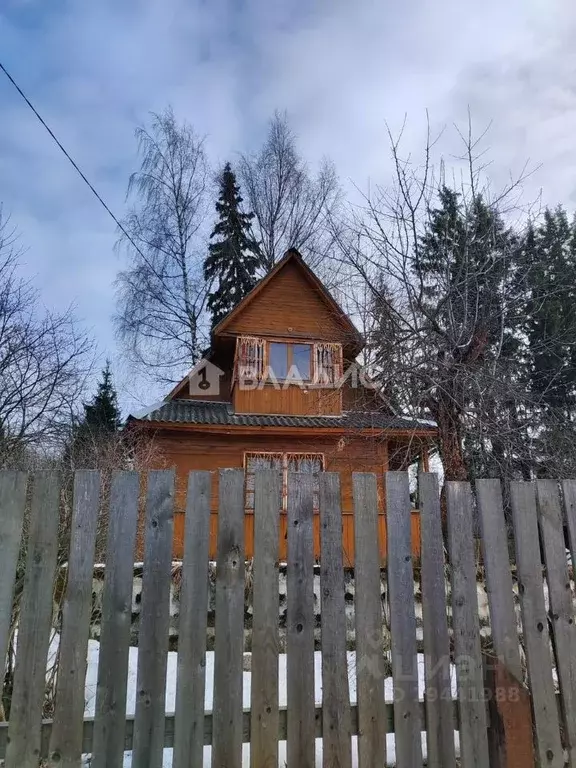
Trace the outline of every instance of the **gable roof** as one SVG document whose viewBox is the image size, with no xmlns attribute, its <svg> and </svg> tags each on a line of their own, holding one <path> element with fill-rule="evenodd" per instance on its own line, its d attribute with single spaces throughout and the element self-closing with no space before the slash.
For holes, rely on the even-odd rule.
<svg viewBox="0 0 576 768">
<path fill-rule="evenodd" d="M 265 288 L 288 263 L 292 263 L 296 265 L 306 279 L 316 291 L 318 295 L 335 315 L 349 336 L 355 355 L 364 347 L 364 339 L 348 316 L 342 309 L 322 282 L 305 262 L 302 256 L 294 247 L 286 252 L 284 256 L 256 285 L 240 302 L 237 306 L 222 319 L 214 328 L 212 332 L 214 337 L 225 332 L 228 327 Z"/>
</svg>

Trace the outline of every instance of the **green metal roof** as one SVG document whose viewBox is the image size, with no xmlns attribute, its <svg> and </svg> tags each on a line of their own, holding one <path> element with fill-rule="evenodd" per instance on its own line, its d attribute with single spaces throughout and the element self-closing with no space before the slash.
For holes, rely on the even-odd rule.
<svg viewBox="0 0 576 768">
<path fill-rule="evenodd" d="M 357 411 L 347 412 L 340 416 L 313 416 L 242 414 L 235 413 L 230 403 L 184 399 L 175 399 L 163 403 L 136 419 L 141 421 L 201 425 L 245 426 L 313 428 L 356 429 L 385 429 L 398 430 L 413 429 L 434 431 L 436 426 L 431 422 L 424 420 L 414 420 L 374 411 Z"/>
</svg>

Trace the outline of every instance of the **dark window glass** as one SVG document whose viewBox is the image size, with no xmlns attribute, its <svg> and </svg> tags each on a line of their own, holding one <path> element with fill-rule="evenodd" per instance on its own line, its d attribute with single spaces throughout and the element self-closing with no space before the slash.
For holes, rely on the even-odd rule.
<svg viewBox="0 0 576 768">
<path fill-rule="evenodd" d="M 288 345 L 283 343 L 270 342 L 269 359 L 269 366 L 273 374 L 278 380 L 285 379 L 288 373 Z"/>
<path fill-rule="evenodd" d="M 295 344 L 292 348 L 292 365 L 296 367 L 299 373 L 300 378 L 304 381 L 310 380 L 311 376 L 311 346 L 306 344 Z"/>
</svg>

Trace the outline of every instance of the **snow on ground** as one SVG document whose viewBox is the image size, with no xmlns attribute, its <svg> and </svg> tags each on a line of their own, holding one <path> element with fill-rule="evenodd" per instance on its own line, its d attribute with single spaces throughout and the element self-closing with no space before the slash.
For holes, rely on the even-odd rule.
<svg viewBox="0 0 576 768">
<path fill-rule="evenodd" d="M 88 650 L 88 664 L 86 682 L 86 701 L 85 716 L 93 716 L 95 712 L 99 643 L 91 639 Z M 135 714 L 138 648 L 130 646 L 127 697 L 127 714 Z M 168 657 L 165 712 L 174 712 L 175 708 L 177 652 L 169 652 Z M 214 652 L 206 652 L 206 676 L 205 709 L 208 713 L 213 710 Z M 281 707 L 287 705 L 287 683 L 286 654 L 279 654 L 279 702 Z M 355 652 L 348 652 L 347 657 L 351 704 L 356 704 L 356 687 Z M 315 701 L 318 706 L 322 703 L 322 695 L 321 652 L 314 653 L 315 674 Z M 250 707 L 251 672 L 243 671 L 243 705 L 246 710 Z M 423 698 L 424 688 L 424 657 L 419 653 L 418 660 L 419 697 Z M 394 735 L 390 733 L 387 737 L 387 765 L 395 765 Z M 393 702 L 393 679 L 388 677 L 385 681 L 385 701 Z M 316 739 L 316 766 L 322 767 L 322 739 Z M 286 742 L 279 742 L 279 765 L 284 767 L 286 759 Z M 172 768 L 172 749 L 164 749 L 163 768 Z M 358 766 L 357 753 L 357 738 L 352 736 L 353 764 L 354 768 Z M 207 746 L 204 751 L 204 768 L 210 768 L 211 748 Z M 243 746 L 243 766 L 249 766 L 249 744 Z M 451 669 L 452 697 L 456 696 L 455 670 Z M 124 768 L 131 768 L 131 753 L 125 753 Z M 423 751 L 426 755 L 425 731 L 422 735 Z"/>
</svg>

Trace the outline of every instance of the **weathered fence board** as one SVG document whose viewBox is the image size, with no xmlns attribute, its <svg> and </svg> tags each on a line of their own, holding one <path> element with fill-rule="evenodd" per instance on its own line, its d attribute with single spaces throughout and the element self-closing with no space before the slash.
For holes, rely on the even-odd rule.
<svg viewBox="0 0 576 768">
<path fill-rule="evenodd" d="M 41 742 L 41 725 L 45 685 L 45 678 L 51 631 L 54 577 L 57 559 L 58 541 L 60 477 L 58 473 L 39 472 L 33 476 L 33 488 L 28 542 L 14 677 L 14 689 L 11 704 L 8 734 L 9 741 L 6 753 L 6 768 L 37 768 Z"/>
<path fill-rule="evenodd" d="M 417 653 L 416 640 L 416 623 L 414 605 L 414 585 L 411 549 L 410 502 L 409 479 L 406 472 L 387 472 L 385 476 L 386 484 L 386 513 L 388 530 L 387 553 L 387 565 L 391 628 L 391 650 L 394 687 L 396 759 L 399 765 L 408 765 L 416 768 L 422 765 L 421 726 L 419 718 Z"/>
<path fill-rule="evenodd" d="M 565 480 L 561 482 L 564 501 L 564 506 L 567 526 L 572 565 L 573 577 L 576 572 L 576 480 Z"/>
<path fill-rule="evenodd" d="M 157 470 L 149 473 L 146 506 L 146 522 L 141 611 L 140 616 L 137 675 L 137 688 L 133 753 L 133 764 L 139 768 L 161 768 L 163 759 L 165 696 L 169 625 L 171 561 L 173 540 L 174 470 Z"/>
<path fill-rule="evenodd" d="M 279 518 L 282 501 L 282 477 L 279 471 L 256 472 L 255 479 L 255 513 L 253 580 L 252 674 L 251 685 L 251 743 L 250 754 L 252 768 L 276 768 L 278 760 L 279 689 L 278 685 L 279 641 L 278 619 L 279 609 L 279 584 L 278 565 L 279 543 Z"/>
<path fill-rule="evenodd" d="M 429 768 L 455 768 L 455 754 L 453 712 L 450 671 L 450 645 L 446 610 L 447 606 L 444 566 L 444 553 L 439 492 L 437 474 L 423 472 L 419 477 L 419 489 L 422 543 L 421 552 L 421 580 L 425 669 L 425 687 L 427 758 Z"/>
<path fill-rule="evenodd" d="M 215 662 L 213 722 L 212 768 L 240 768 L 242 760 L 242 671 L 244 627 L 244 474 L 241 470 L 221 470 L 219 481 L 219 513 L 215 633 Z"/>
<path fill-rule="evenodd" d="M 138 515 L 139 477 L 138 472 L 115 472 L 111 482 L 105 578 L 102 607 L 102 616 L 94 727 L 94 736 L 92 768 L 122 768 L 125 736 L 126 702 L 132 599 L 134 553 Z"/>
<path fill-rule="evenodd" d="M 100 500 L 100 472 L 84 470 L 76 473 L 74 483 L 70 554 L 68 563 L 66 591 L 62 609 L 62 631 L 60 645 L 54 719 L 50 747 L 50 766 L 65 768 L 77 768 L 81 763 L 87 654 L 92 604 L 92 584 L 95 546 Z"/>
<path fill-rule="evenodd" d="M 314 720 L 315 705 L 314 697 L 314 626 L 313 561 L 313 490 L 314 476 L 302 473 L 288 473 L 288 558 L 287 581 L 287 689 L 288 721 L 287 768 L 314 768 L 315 761 Z"/>
<path fill-rule="evenodd" d="M 351 768 L 351 741 L 350 706 L 346 646 L 345 587 L 342 551 L 342 523 L 339 476 L 335 473 L 321 474 L 319 491 L 320 507 L 321 574 L 320 579 L 322 628 L 321 636 L 322 652 L 323 730 L 323 768 Z"/>
<path fill-rule="evenodd" d="M 576 628 L 570 581 L 566 558 L 562 509 L 560 500 L 558 483 L 554 480 L 539 480 L 537 483 L 538 515 L 542 539 L 549 595 L 549 607 L 562 705 L 564 717 L 565 741 L 568 745 L 572 761 L 576 761 Z"/>
<path fill-rule="evenodd" d="M 0 670 L 4 670 L 4 666 L 9 642 L 13 600 L 16 583 L 18 558 L 21 540 L 26 497 L 27 479 L 27 473 L 7 470 L 1 470 L 0 475 L 0 557 Z M 0 711 L 3 711 L 1 701 Z"/>
<path fill-rule="evenodd" d="M 492 643 L 495 653 L 506 668 L 518 681 L 522 682 L 522 673 L 516 617 L 513 596 L 513 586 L 509 560 L 508 543 L 500 483 L 498 480 L 476 480 L 476 489 L 480 522 L 482 553 L 485 570 L 486 588 L 489 601 Z"/>
<path fill-rule="evenodd" d="M 203 768 L 204 736 L 205 667 L 208 596 L 208 555 L 211 485 L 211 472 L 201 471 L 189 474 L 185 527 L 184 557 L 180 596 L 175 725 L 173 768 Z"/>
<path fill-rule="evenodd" d="M 543 590 L 543 580 L 539 541 L 535 488 L 533 483 L 515 481 L 510 484 L 511 501 L 516 545 L 516 560 L 522 616 L 523 632 L 532 702 L 538 757 L 541 765 L 559 768 L 564 765 L 551 665 L 550 645 Z"/>
<path fill-rule="evenodd" d="M 481 651 L 477 596 L 476 569 L 473 538 L 472 497 L 469 483 L 452 481 L 445 484 L 447 505 L 449 549 L 451 572 L 453 628 L 455 660 L 460 718 L 460 739 L 461 761 L 466 768 L 483 768 L 489 764 L 488 749 L 486 703 L 484 699 L 483 665 Z"/>
<path fill-rule="evenodd" d="M 359 768 L 370 768 L 386 764 L 386 732 L 384 688 L 383 621 L 380 587 L 380 563 L 378 533 L 378 505 L 376 476 L 368 473 L 353 473 L 353 492 L 355 515 L 355 609 L 358 727 L 359 733 L 358 740 Z"/>
<path fill-rule="evenodd" d="M 171 712 L 165 715 L 164 736 L 164 747 L 169 749 L 174 747 L 175 727 L 175 716 Z M 83 753 L 93 753 L 94 718 L 88 717 L 84 719 Z M 47 758 L 52 724 L 51 720 L 42 722 L 40 758 Z M 125 738 L 123 746 L 125 751 L 131 750 L 133 745 L 134 715 L 127 715 L 125 721 Z M 247 709 L 242 712 L 242 740 L 244 744 L 249 744 L 251 740 L 251 711 Z M 204 719 L 204 741 L 205 747 L 211 745 L 213 740 L 213 716 L 212 712 L 206 712 Z M 281 707 L 279 715 L 278 741 L 287 741 L 287 707 Z M 389 734 L 394 732 L 394 715 L 392 703 L 386 703 L 384 711 L 384 721 Z M 317 705 L 314 716 L 315 728 L 315 739 L 323 738 L 322 707 Z M 0 723 L 0 759 L 5 755 L 8 724 Z M 357 707 L 353 704 L 350 708 L 350 717 L 352 728 L 352 735 L 358 735 L 358 726 Z M 457 729 L 457 715 L 456 702 L 453 702 L 454 729 Z M 424 706 L 421 702 L 420 709 L 420 717 L 424 722 Z"/>
</svg>

